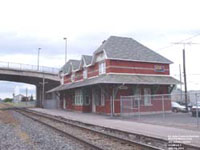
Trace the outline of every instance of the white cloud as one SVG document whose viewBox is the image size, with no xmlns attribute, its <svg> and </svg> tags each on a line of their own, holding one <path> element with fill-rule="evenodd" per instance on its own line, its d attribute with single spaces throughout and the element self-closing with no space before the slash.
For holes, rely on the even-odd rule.
<svg viewBox="0 0 200 150">
<path fill-rule="evenodd" d="M 0 16 L 1 20 L 0 27 L 0 60 L 5 61 L 37 65 L 37 48 L 42 47 L 40 58 L 40 66 L 61 67 L 64 63 L 64 44 L 63 37 L 68 37 L 68 59 L 79 59 L 82 54 L 91 54 L 101 43 L 105 39 L 112 35 L 128 36 L 133 38 L 161 54 L 172 60 L 174 63 L 171 67 L 171 73 L 177 77 L 179 73 L 178 67 L 182 62 L 182 46 L 174 46 L 161 50 L 157 49 L 167 46 L 172 42 L 176 42 L 196 34 L 199 30 L 200 23 L 199 19 L 200 9 L 200 0 L 169 0 L 165 1 L 157 0 L 100 0 L 43 0 L 20 0 L 16 1 L 10 0 L 0 0 Z M 188 85 L 188 89 L 200 89 L 199 75 L 194 76 L 193 74 L 200 74 L 200 72 L 197 66 L 199 62 L 198 56 L 200 55 L 199 49 L 199 45 L 186 46 L 187 61 Z M 200 38 L 196 38 L 191 41 L 200 43 Z"/>
</svg>

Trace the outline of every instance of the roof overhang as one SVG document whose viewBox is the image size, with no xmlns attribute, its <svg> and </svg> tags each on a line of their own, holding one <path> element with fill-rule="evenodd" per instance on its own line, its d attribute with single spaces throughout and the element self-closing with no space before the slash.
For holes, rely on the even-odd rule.
<svg viewBox="0 0 200 150">
<path fill-rule="evenodd" d="M 61 91 L 75 88 L 87 86 L 98 84 L 125 84 L 129 85 L 132 84 L 139 85 L 137 84 L 144 85 L 172 85 L 181 84 L 181 82 L 170 76 L 166 75 L 138 75 L 120 74 L 104 74 L 106 75 L 101 75 L 97 77 L 77 82 L 66 84 L 61 85 L 47 92 L 48 93 L 57 91 Z"/>
</svg>

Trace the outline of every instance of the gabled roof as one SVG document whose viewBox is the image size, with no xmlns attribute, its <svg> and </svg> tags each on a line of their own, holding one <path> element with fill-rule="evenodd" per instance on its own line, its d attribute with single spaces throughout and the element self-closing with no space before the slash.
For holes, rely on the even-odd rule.
<svg viewBox="0 0 200 150">
<path fill-rule="evenodd" d="M 95 54 L 101 52 L 104 50 L 108 59 L 113 59 L 134 61 L 149 62 L 164 63 L 168 64 L 172 63 L 171 61 L 157 53 L 138 42 L 131 38 L 124 37 L 110 36 L 107 40 L 103 42 L 101 46 L 93 53 Z"/>
<path fill-rule="evenodd" d="M 98 84 L 132 84 L 151 85 L 171 85 L 180 84 L 181 82 L 170 76 L 166 75 L 133 75 L 115 74 L 104 74 L 106 75 L 102 75 L 95 78 L 87 79 L 83 81 L 79 82 L 75 82 L 61 85 L 47 92 L 48 93 L 56 91 L 60 91 L 70 89 L 86 86 Z"/>
<path fill-rule="evenodd" d="M 82 55 L 85 61 L 86 65 L 90 65 L 92 60 L 92 56 L 88 55 Z"/>
<path fill-rule="evenodd" d="M 78 69 L 80 64 L 80 60 L 70 60 L 67 62 L 66 63 L 61 69 L 61 71 L 65 74 L 70 73 L 72 69 L 75 70 L 77 70 Z"/>
<path fill-rule="evenodd" d="M 79 60 L 71 60 L 71 62 L 73 70 L 77 70 L 79 67 L 81 61 Z"/>
<path fill-rule="evenodd" d="M 20 94 L 13 96 L 16 97 L 20 96 L 25 97 L 24 95 Z"/>
</svg>

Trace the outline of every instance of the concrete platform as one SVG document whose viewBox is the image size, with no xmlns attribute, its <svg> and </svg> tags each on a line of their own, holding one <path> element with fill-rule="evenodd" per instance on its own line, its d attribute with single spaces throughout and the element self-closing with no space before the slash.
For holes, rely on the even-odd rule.
<svg viewBox="0 0 200 150">
<path fill-rule="evenodd" d="M 155 125 L 143 123 L 134 122 L 130 120 L 130 121 L 121 120 L 116 118 L 112 118 L 108 116 L 100 115 L 89 113 L 72 112 L 60 110 L 51 109 L 31 108 L 30 109 L 32 110 L 45 113 L 56 116 L 61 116 L 61 117 L 86 123 L 112 128 L 116 129 L 133 133 L 137 133 L 150 136 L 167 140 L 171 137 L 175 137 L 177 136 L 182 139 L 186 139 L 187 143 L 188 141 L 190 145 L 195 145 L 200 147 L 200 128 L 198 131 L 194 131 L 190 130 L 163 126 L 159 125 Z"/>
</svg>

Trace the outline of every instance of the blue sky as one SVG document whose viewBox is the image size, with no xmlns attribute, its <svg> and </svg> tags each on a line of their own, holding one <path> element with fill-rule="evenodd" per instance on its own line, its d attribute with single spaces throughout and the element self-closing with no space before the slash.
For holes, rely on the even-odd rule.
<svg viewBox="0 0 200 150">
<path fill-rule="evenodd" d="M 47 0 L 20 0 L 16 1 L 8 0 L 4 1 L 0 0 L 0 61 L 8 61 L 36 65 L 37 63 L 37 49 L 41 46 L 40 64 L 44 66 L 55 67 L 61 67 L 64 62 L 64 42 L 63 37 L 68 37 L 68 59 L 77 59 L 81 57 L 81 54 L 91 54 L 100 45 L 102 41 L 106 39 L 111 35 L 124 36 L 131 37 L 140 42 L 146 46 L 172 60 L 174 63 L 171 67 L 171 75 L 178 78 L 179 74 L 179 64 L 182 64 L 182 52 L 183 46 L 179 45 L 171 46 L 173 42 L 177 42 L 200 33 L 200 23 L 199 19 L 200 9 L 199 10 L 200 2 L 197 0 L 100 0 Z M 196 45 L 186 46 L 188 82 L 188 89 L 196 90 L 200 90 L 200 69 L 198 69 L 200 50 L 200 45 Z M 0 82 L 0 88 L 7 87 L 0 91 L 0 97 L 7 97 L 11 96 L 17 86 L 23 94 L 23 90 L 27 87 L 34 93 L 34 86 L 16 83 L 4 82 Z M 200 36 L 198 36 L 186 41 L 200 43 Z"/>
</svg>

